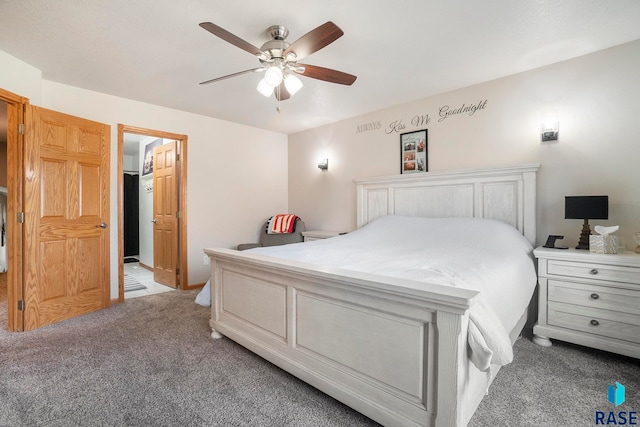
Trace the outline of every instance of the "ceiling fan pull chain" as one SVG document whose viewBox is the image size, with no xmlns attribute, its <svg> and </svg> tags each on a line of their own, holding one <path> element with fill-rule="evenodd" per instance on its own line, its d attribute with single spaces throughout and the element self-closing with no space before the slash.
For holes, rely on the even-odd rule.
<svg viewBox="0 0 640 427">
<path fill-rule="evenodd" d="M 281 112 L 280 109 L 280 97 L 281 99 L 280 89 L 281 85 L 278 85 L 276 88 L 277 94 L 276 99 L 277 101 L 276 110 L 279 114 Z"/>
</svg>

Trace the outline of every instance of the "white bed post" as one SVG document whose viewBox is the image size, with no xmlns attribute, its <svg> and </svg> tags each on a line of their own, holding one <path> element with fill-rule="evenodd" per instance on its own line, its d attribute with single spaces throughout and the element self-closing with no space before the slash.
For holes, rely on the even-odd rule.
<svg viewBox="0 0 640 427">
<path fill-rule="evenodd" d="M 462 378 L 467 355 L 466 354 L 467 337 L 466 328 L 468 316 L 438 310 L 437 315 L 437 327 L 438 335 L 437 344 L 438 359 L 437 374 L 437 404 L 435 426 L 440 427 L 463 426 L 462 413 Z"/>
<path fill-rule="evenodd" d="M 535 248 L 536 244 L 536 172 L 539 168 L 539 164 L 530 166 L 529 170 L 523 172 L 523 183 L 524 187 L 523 191 L 523 195 L 524 235 Z"/>
<path fill-rule="evenodd" d="M 213 326 L 213 321 L 219 319 L 219 315 L 221 302 L 221 293 L 218 263 L 215 259 L 210 257 L 211 269 L 211 280 L 210 284 L 211 302 L 211 313 L 210 326 L 212 330 L 211 335 L 211 339 L 218 339 L 223 338 L 223 335 L 218 332 Z"/>
</svg>

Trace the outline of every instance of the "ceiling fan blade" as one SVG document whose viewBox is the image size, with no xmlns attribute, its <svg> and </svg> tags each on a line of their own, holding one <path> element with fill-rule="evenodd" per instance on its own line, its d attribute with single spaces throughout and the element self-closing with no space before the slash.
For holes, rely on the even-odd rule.
<svg viewBox="0 0 640 427">
<path fill-rule="evenodd" d="M 276 87 L 274 92 L 275 96 L 278 101 L 288 100 L 291 96 L 289 92 L 287 90 L 285 86 L 284 81 L 277 87 Z"/>
<path fill-rule="evenodd" d="M 201 85 L 212 83 L 222 80 L 245 74 L 253 72 L 260 72 L 265 70 L 265 68 L 263 67 L 259 67 L 257 68 L 251 69 L 238 72 L 220 77 L 198 83 Z"/>
<path fill-rule="evenodd" d="M 333 22 L 329 21 L 304 35 L 290 45 L 284 52 L 283 56 L 286 58 L 287 54 L 292 52 L 295 53 L 297 61 L 325 47 L 343 35 L 343 31 L 336 25 Z"/>
<path fill-rule="evenodd" d="M 238 37 L 226 30 L 210 22 L 204 22 L 199 24 L 202 28 L 208 31 L 218 37 L 241 49 L 242 49 L 254 55 L 263 57 L 266 55 L 260 49 L 244 40 Z"/>
<path fill-rule="evenodd" d="M 297 64 L 297 66 L 304 67 L 304 71 L 297 73 L 307 77 L 344 85 L 352 85 L 358 77 L 344 72 L 343 72 L 327 68 L 304 64 Z"/>
</svg>

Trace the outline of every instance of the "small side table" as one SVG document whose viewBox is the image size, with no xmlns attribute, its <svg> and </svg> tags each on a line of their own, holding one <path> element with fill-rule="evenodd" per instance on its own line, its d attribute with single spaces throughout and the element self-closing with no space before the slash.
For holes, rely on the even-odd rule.
<svg viewBox="0 0 640 427">
<path fill-rule="evenodd" d="M 304 238 L 304 242 L 309 242 L 309 241 L 325 239 L 337 236 L 344 233 L 336 231 L 314 230 L 304 231 L 301 233 Z"/>
<path fill-rule="evenodd" d="M 561 340 L 637 358 L 640 358 L 640 254 L 629 252 L 614 254 L 598 254 L 583 250 L 566 249 L 562 250 L 539 247 L 533 252 L 538 260 L 539 306 L 538 322 L 534 327 L 534 342 L 543 346 L 551 346 L 550 338 Z"/>
</svg>

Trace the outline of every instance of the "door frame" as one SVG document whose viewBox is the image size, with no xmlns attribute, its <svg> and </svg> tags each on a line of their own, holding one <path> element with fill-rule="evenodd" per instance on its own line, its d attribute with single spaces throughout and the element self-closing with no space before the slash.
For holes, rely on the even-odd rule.
<svg viewBox="0 0 640 427">
<path fill-rule="evenodd" d="M 128 133 L 161 138 L 173 139 L 179 141 L 178 147 L 179 162 L 178 209 L 180 214 L 178 227 L 179 233 L 178 243 L 179 257 L 179 287 L 183 290 L 193 289 L 199 286 L 189 286 L 188 275 L 187 217 L 187 148 L 188 136 L 122 124 L 118 124 L 118 146 L 117 150 L 118 178 L 117 200 L 118 210 L 118 302 L 124 302 L 124 213 L 123 202 L 124 198 L 123 183 L 124 166 L 123 162 L 124 154 L 124 134 Z"/>
<path fill-rule="evenodd" d="M 8 312 L 7 327 L 10 332 L 24 331 L 23 312 L 18 309 L 18 301 L 23 300 L 23 265 L 22 258 L 23 244 L 23 224 L 18 222 L 17 214 L 23 211 L 24 141 L 24 116 L 26 107 L 29 103 L 29 99 L 0 88 L 0 99 L 8 104 L 7 163 L 7 186 L 8 190 L 7 205 L 7 225 L 6 229 L 7 243 L 7 294 Z M 18 130 L 22 124 L 22 132 Z"/>
</svg>

